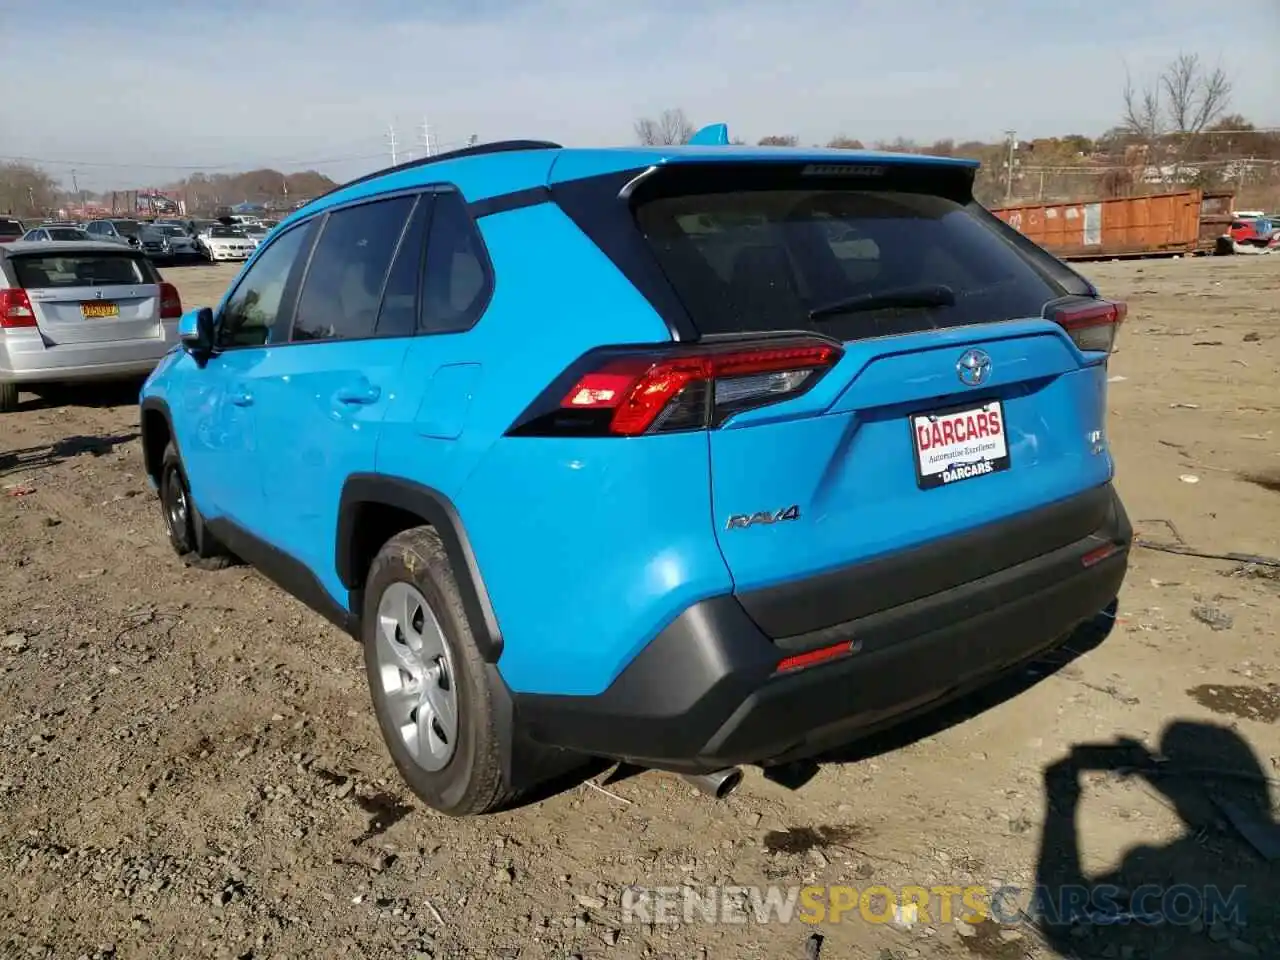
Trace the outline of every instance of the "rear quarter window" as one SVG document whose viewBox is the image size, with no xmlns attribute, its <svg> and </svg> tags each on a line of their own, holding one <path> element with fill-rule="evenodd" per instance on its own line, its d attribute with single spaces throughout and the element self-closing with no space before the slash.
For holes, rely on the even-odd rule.
<svg viewBox="0 0 1280 960">
<path fill-rule="evenodd" d="M 28 289 L 43 289 L 67 287 L 133 285 L 157 282 L 154 269 L 137 257 L 98 253 L 60 253 L 44 255 L 27 255 L 11 258 L 10 262 L 19 286 Z"/>
<path fill-rule="evenodd" d="M 758 189 L 659 196 L 640 205 L 635 213 L 638 225 L 702 335 L 812 329 L 846 340 L 929 329 L 1039 316 L 1047 302 L 1066 292 L 996 234 L 970 204 L 923 192 L 820 188 L 816 189 Z M 845 300 L 916 288 L 948 287 L 955 302 L 940 306 L 901 306 L 833 313 L 811 320 L 810 311 Z"/>
<path fill-rule="evenodd" d="M 0 237 L 19 237 L 24 233 L 23 226 L 19 221 L 0 218 Z"/>
</svg>

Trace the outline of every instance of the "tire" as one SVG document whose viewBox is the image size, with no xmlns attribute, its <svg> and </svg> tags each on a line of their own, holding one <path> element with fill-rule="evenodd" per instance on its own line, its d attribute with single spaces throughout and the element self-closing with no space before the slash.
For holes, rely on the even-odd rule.
<svg viewBox="0 0 1280 960">
<path fill-rule="evenodd" d="M 496 693 L 469 627 L 458 587 L 439 535 L 430 527 L 417 527 L 396 535 L 385 544 L 373 561 L 365 587 L 361 629 L 367 678 L 379 727 L 395 765 L 412 792 L 434 810 L 456 817 L 484 814 L 509 804 L 516 796 L 505 778 L 501 756 L 513 749 L 511 729 L 502 729 L 495 706 Z M 454 721 L 450 724 L 446 708 L 451 699 Z M 396 613 L 395 628 L 383 626 Z M 430 729 L 424 741 L 419 730 Z"/>
<path fill-rule="evenodd" d="M 230 565 L 231 558 L 208 530 L 192 500 L 186 475 L 176 446 L 171 441 L 167 446 L 162 457 L 159 486 L 160 501 L 167 534 L 172 547 L 179 556 L 206 569 L 217 569 Z"/>
<path fill-rule="evenodd" d="M 18 388 L 16 383 L 0 382 L 0 413 L 7 413 L 15 411 L 18 406 Z"/>
</svg>

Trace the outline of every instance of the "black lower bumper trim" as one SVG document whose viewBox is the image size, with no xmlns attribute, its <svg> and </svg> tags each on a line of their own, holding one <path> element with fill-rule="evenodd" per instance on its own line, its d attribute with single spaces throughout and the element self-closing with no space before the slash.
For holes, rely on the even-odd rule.
<svg viewBox="0 0 1280 960">
<path fill-rule="evenodd" d="M 976 580 L 863 617 L 776 642 L 767 637 L 733 596 L 696 603 L 659 634 L 601 695 L 587 697 L 516 694 L 517 720 L 536 741 L 588 753 L 678 770 L 706 770 L 739 763 L 765 763 L 816 751 L 971 688 L 1047 650 L 1113 602 L 1124 578 L 1132 531 L 1118 499 L 1107 487 L 1108 507 L 1098 528 L 1081 539 Z M 836 661 L 775 677 L 778 662 L 795 651 L 844 641 L 853 641 L 856 652 Z M 1082 560 L 1110 542 L 1116 552 L 1086 567 Z"/>
</svg>

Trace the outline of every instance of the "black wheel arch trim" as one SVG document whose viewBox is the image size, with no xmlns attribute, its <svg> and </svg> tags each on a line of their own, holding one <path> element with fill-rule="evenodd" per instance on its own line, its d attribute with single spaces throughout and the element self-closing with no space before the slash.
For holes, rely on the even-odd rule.
<svg viewBox="0 0 1280 960">
<path fill-rule="evenodd" d="M 498 663 L 503 647 L 503 637 L 476 559 L 457 509 L 447 495 L 430 487 L 402 478 L 366 473 L 349 476 L 341 493 L 335 549 L 335 566 L 340 580 L 352 594 L 351 609 L 360 609 L 363 583 L 353 568 L 352 544 L 356 533 L 356 522 L 361 504 L 385 505 L 420 516 L 438 532 L 456 576 L 464 607 L 478 649 L 488 664 Z"/>
<path fill-rule="evenodd" d="M 159 413 L 166 422 L 170 439 L 181 454 L 181 449 L 174 429 L 172 416 L 167 402 L 158 397 L 150 396 L 142 399 L 140 403 L 139 424 L 143 446 L 143 452 L 144 470 L 151 476 L 146 455 L 146 431 L 145 426 L 148 413 Z M 158 483 L 160 478 L 158 474 L 152 477 Z"/>
</svg>

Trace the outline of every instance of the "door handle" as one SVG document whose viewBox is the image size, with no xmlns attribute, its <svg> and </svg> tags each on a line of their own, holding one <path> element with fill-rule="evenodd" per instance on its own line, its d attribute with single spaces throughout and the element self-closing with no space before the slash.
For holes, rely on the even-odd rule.
<svg viewBox="0 0 1280 960">
<path fill-rule="evenodd" d="M 232 394 L 231 401 L 235 406 L 246 407 L 252 405 L 253 401 L 253 395 L 246 391 L 239 391 Z"/>
<path fill-rule="evenodd" d="M 374 403 L 380 398 L 381 389 L 376 385 L 364 383 L 350 385 L 340 388 L 334 393 L 333 398 L 336 402 L 349 405 L 366 405 Z"/>
</svg>

